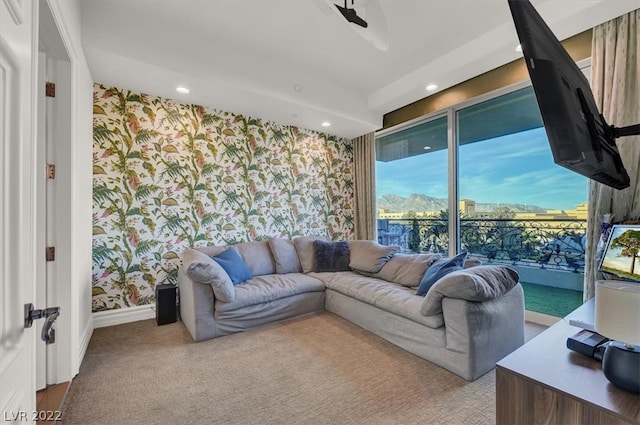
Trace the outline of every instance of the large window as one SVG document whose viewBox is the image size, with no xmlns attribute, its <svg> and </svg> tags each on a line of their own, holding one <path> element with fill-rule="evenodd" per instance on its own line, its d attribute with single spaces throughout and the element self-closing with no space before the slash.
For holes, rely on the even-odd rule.
<svg viewBox="0 0 640 425">
<path fill-rule="evenodd" d="M 507 264 L 519 272 L 524 289 L 527 309 L 562 317 L 582 303 L 582 294 L 587 204 L 587 179 L 554 164 L 535 98 L 531 86 L 467 103 L 401 129 L 382 134 L 376 139 L 377 169 L 378 227 L 379 241 L 384 244 L 399 244 L 408 252 L 439 252 L 449 256 L 463 250 L 486 264 Z"/>
<path fill-rule="evenodd" d="M 434 118 L 414 126 L 376 139 L 376 172 L 378 224 L 378 237 L 380 242 L 386 245 L 400 245 L 407 250 L 416 252 L 425 251 L 447 253 L 449 249 L 448 220 L 447 212 L 448 208 L 449 175 L 448 162 L 448 127 L 447 116 Z M 429 223 L 420 230 L 419 225 Z"/>
</svg>

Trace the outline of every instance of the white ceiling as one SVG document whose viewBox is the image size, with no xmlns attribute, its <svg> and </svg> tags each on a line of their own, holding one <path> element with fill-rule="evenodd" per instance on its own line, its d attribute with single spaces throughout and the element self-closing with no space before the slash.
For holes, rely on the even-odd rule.
<svg viewBox="0 0 640 425">
<path fill-rule="evenodd" d="M 380 6 L 386 22 L 389 47 L 385 52 L 377 49 L 337 13 L 330 0 L 81 0 L 83 49 L 95 82 L 206 106 L 217 109 L 351 138 L 381 128 L 383 114 L 427 96 L 424 85 L 435 81 L 441 90 L 514 60 L 520 55 L 514 49 L 518 43 L 506 0 L 355 0 L 356 11 L 365 18 L 368 11 L 371 24 L 365 33 L 379 35 L 385 28 L 375 24 L 374 7 Z M 534 5 L 559 38 L 563 39 L 640 7 L 640 0 L 533 0 Z M 186 95 L 175 92 L 177 85 L 186 86 L 192 91 Z M 321 121 L 331 121 L 332 127 L 321 128 Z M 344 7 L 344 0 L 334 1 Z"/>
</svg>

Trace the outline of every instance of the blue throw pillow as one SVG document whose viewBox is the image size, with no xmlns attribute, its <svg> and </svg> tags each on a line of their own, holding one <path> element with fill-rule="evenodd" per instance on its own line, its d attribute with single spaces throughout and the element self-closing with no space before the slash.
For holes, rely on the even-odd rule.
<svg viewBox="0 0 640 425">
<path fill-rule="evenodd" d="M 248 267 L 237 252 L 233 249 L 230 248 L 217 255 L 212 257 L 214 261 L 215 261 L 226 271 L 234 285 L 238 285 L 248 279 L 252 278 L 252 274 Z"/>
<path fill-rule="evenodd" d="M 461 270 L 464 268 L 464 263 L 467 257 L 467 252 L 462 252 L 454 257 L 446 259 L 442 259 L 437 261 L 427 269 L 419 284 L 418 289 L 416 294 L 420 296 L 425 296 L 431 287 L 442 277 L 454 271 Z"/>
</svg>

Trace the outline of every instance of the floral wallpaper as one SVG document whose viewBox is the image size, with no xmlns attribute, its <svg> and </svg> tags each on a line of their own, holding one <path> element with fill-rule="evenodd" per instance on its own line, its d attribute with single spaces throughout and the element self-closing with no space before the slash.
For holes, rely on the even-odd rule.
<svg viewBox="0 0 640 425">
<path fill-rule="evenodd" d="M 350 239 L 353 234 L 353 205 L 352 148 L 349 140 L 301 129 L 112 87 L 96 84 L 94 88 L 93 123 L 93 312 L 153 303 L 155 284 L 175 283 L 182 250 L 186 247 L 227 244 L 274 237 L 293 237 L 297 235 L 328 234 L 334 239 Z"/>
</svg>

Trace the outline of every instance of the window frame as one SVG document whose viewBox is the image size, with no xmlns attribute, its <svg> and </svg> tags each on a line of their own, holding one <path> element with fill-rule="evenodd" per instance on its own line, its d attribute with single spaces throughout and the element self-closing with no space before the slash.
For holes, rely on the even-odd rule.
<svg viewBox="0 0 640 425">
<path fill-rule="evenodd" d="M 461 110 L 492 99 L 532 86 L 531 81 L 529 79 L 505 86 L 479 95 L 448 107 L 376 132 L 373 140 L 445 117 L 447 118 L 447 144 L 448 168 L 447 172 L 448 184 L 448 198 L 449 220 L 448 226 L 449 238 L 448 255 L 453 256 L 460 252 L 461 245 L 460 234 L 460 218 L 458 213 L 459 197 L 459 169 L 457 136 L 458 132 L 457 123 L 457 114 Z M 575 62 L 590 81 L 591 57 Z M 374 194 L 373 198 L 377 200 L 377 194 Z M 375 176 L 377 184 L 377 172 Z M 456 214 L 450 214 L 453 210 Z"/>
</svg>

